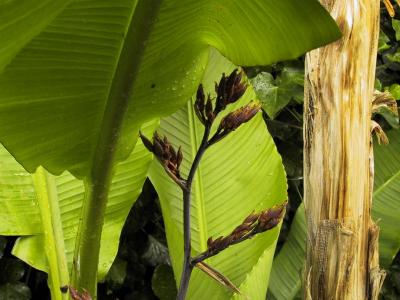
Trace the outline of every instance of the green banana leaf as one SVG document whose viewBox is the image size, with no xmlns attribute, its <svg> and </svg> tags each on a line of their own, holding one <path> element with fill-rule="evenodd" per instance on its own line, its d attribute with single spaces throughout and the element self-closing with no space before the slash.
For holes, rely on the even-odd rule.
<svg viewBox="0 0 400 300">
<path fill-rule="evenodd" d="M 72 267 L 72 261 L 84 193 L 84 183 L 66 172 L 58 176 L 54 176 L 46 172 L 43 168 L 39 168 L 35 174 L 28 174 L 5 149 L 1 146 L 0 151 L 0 213 L 1 224 L 0 229 L 0 235 L 23 235 L 14 246 L 13 254 L 37 269 L 47 272 L 50 276 L 49 284 L 52 292 L 52 299 L 60 299 L 60 287 L 69 284 L 68 275 Z M 119 241 L 119 236 L 128 213 L 141 191 L 152 156 L 139 140 L 135 149 L 127 160 L 118 165 L 111 187 L 109 201 L 107 206 L 104 226 L 101 239 L 100 258 L 98 271 L 100 279 L 104 277 L 109 269 L 117 253 Z M 154 121 L 146 124 L 142 130 L 150 134 L 159 123 Z"/>
<path fill-rule="evenodd" d="M 192 193 L 192 246 L 194 255 L 206 250 L 208 238 L 228 234 L 254 210 L 258 211 L 283 202 L 287 197 L 286 191 L 287 185 L 284 170 L 281 159 L 263 121 L 261 113 L 251 121 L 243 125 L 229 136 L 207 150 L 195 175 Z M 278 229 L 274 229 L 253 239 L 231 247 L 208 260 L 210 264 L 233 281 L 248 299 L 265 299 L 270 269 L 278 236 Z M 169 178 L 158 162 L 154 161 L 150 171 L 150 177 L 159 195 L 165 224 L 169 251 L 176 279 L 179 283 L 183 260 L 182 192 Z M 165 134 L 175 147 L 182 146 L 183 158 L 181 172 L 186 177 L 202 137 L 203 127 L 193 111 L 193 99 L 186 106 L 171 116 L 161 120 L 160 133 Z M 237 299 L 230 292 L 196 269 L 191 278 L 187 299 Z M 205 72 L 204 81 L 205 91 L 214 91 L 214 81 L 219 80 L 222 72 L 229 73 L 236 67 L 216 52 L 212 52 L 209 66 Z M 242 100 L 227 110 L 232 110 L 247 103 L 256 97 L 253 89 L 249 87 Z"/>
<path fill-rule="evenodd" d="M 389 145 L 384 145 L 374 144 L 375 168 L 375 177 L 372 213 L 374 219 L 378 224 L 380 228 L 380 238 L 379 242 L 380 260 L 381 267 L 388 268 L 397 253 L 400 249 L 400 230 L 399 230 L 400 218 L 400 132 L 396 130 L 392 130 L 387 133 L 390 142 Z M 281 250 L 274 260 L 271 275 L 269 290 L 269 299 L 288 300 L 293 299 L 297 295 L 301 288 L 302 276 L 303 268 L 305 263 L 306 239 L 307 232 L 305 218 L 304 207 L 302 204 L 296 213 L 288 238 Z"/>
<path fill-rule="evenodd" d="M 306 241 L 306 234 L 307 236 L 304 205 L 301 204 L 296 213 L 292 223 L 288 237 L 281 249 L 274 259 L 271 272 L 267 299 L 288 300 L 294 299 L 301 289 L 303 280 L 303 273 L 305 265 Z"/>
<path fill-rule="evenodd" d="M 400 221 L 400 137 L 400 131 L 396 130 L 392 130 L 387 133 L 389 140 L 389 145 L 380 145 L 376 142 L 374 146 L 375 166 L 375 177 L 372 214 L 374 219 L 378 224 L 380 228 L 380 262 L 383 267 L 388 268 L 397 253 L 400 249 L 400 231 L 399 227 Z"/>
<path fill-rule="evenodd" d="M 0 140 L 4 145 L 29 172 L 34 172 L 40 164 L 55 175 L 67 170 L 78 176 L 86 175 L 101 133 L 101 128 L 111 122 L 107 116 L 106 103 L 120 97 L 128 99 L 127 107 L 121 107 L 117 117 L 124 120 L 120 134 L 119 158 L 127 157 L 135 144 L 138 129 L 144 121 L 172 113 L 182 106 L 194 93 L 207 65 L 209 49 L 214 46 L 238 65 L 265 65 L 280 60 L 293 58 L 311 49 L 337 39 L 340 34 L 336 25 L 317 0 L 254 0 L 250 1 L 234 0 L 96 0 L 54 1 L 21 0 L 17 1 L 1 1 L 0 6 L 0 68 L 3 72 L 0 77 Z"/>
</svg>

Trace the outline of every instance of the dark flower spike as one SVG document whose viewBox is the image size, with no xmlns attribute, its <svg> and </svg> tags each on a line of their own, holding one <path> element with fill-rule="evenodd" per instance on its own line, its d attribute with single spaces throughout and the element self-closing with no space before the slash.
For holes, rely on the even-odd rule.
<svg viewBox="0 0 400 300">
<path fill-rule="evenodd" d="M 148 139 L 140 132 L 139 133 L 140 137 L 143 143 L 148 150 L 154 154 L 157 159 L 163 166 L 168 175 L 181 187 L 185 187 L 185 180 L 181 178 L 179 170 L 181 163 L 183 159 L 183 154 L 180 146 L 177 152 L 175 150 L 166 137 L 162 138 L 160 136 L 157 132 L 154 132 L 153 139 L 153 143 Z"/>
<path fill-rule="evenodd" d="M 205 112 L 207 119 L 210 125 L 211 124 L 212 124 L 215 118 L 215 113 L 213 111 L 212 101 L 211 100 L 210 95 L 208 95 L 207 104 L 206 102 Z"/>
<path fill-rule="evenodd" d="M 259 112 L 261 108 L 261 104 L 252 102 L 228 114 L 222 119 L 220 124 L 216 132 L 209 142 L 209 146 L 219 141 L 226 136 L 231 132 L 235 130 L 243 124 L 249 121 Z"/>
<path fill-rule="evenodd" d="M 205 96 L 203 86 L 204 85 L 200 84 L 197 90 L 196 97 L 196 99 L 194 107 L 196 114 L 200 121 L 204 124 L 206 123 L 205 108 Z"/>
<path fill-rule="evenodd" d="M 206 103 L 204 91 L 202 84 L 200 84 L 197 91 L 196 95 L 196 99 L 195 103 L 194 108 L 195 111 L 197 116 L 202 123 L 202 124 L 210 126 L 213 122 L 215 118 L 215 115 L 214 115 L 212 103 L 210 95 L 207 96 L 207 101 Z"/>
<path fill-rule="evenodd" d="M 207 241 L 208 249 L 204 252 L 192 259 L 192 265 L 201 262 L 210 257 L 214 256 L 225 249 L 231 246 L 239 243 L 245 240 L 250 239 L 257 234 L 270 230 L 278 225 L 281 221 L 284 215 L 287 203 L 287 200 L 283 204 L 267 209 L 258 213 L 253 212 L 243 220 L 242 224 L 238 226 L 226 237 L 221 236 L 214 240 L 210 237 Z"/>
<path fill-rule="evenodd" d="M 214 112 L 216 116 L 220 112 L 225 109 L 227 105 L 235 102 L 242 97 L 245 92 L 247 88 L 247 83 L 242 82 L 243 72 L 235 69 L 231 74 L 227 77 L 223 74 L 218 85 L 217 82 L 215 88 L 217 95 L 216 102 L 216 106 Z"/>
<path fill-rule="evenodd" d="M 219 82 L 215 84 L 216 101 L 213 105 L 210 94 L 206 95 L 202 84 L 198 85 L 194 106 L 195 113 L 200 121 L 204 126 L 203 138 L 192 163 L 187 179 L 182 179 L 179 170 L 183 157 L 182 149 L 175 150 L 166 137 L 161 138 L 155 131 L 152 142 L 140 133 L 141 138 L 146 148 L 151 151 L 162 165 L 167 173 L 181 188 L 183 192 L 183 211 L 184 251 L 184 261 L 177 299 L 184 299 L 188 289 L 192 270 L 194 266 L 198 267 L 220 283 L 230 288 L 236 292 L 240 291 L 229 282 L 231 281 L 202 261 L 233 245 L 250 238 L 256 234 L 273 228 L 279 223 L 283 214 L 284 208 L 278 212 L 272 211 L 251 214 L 226 237 L 221 236 L 214 240 L 210 237 L 207 242 L 207 250 L 198 256 L 192 258 L 190 233 L 191 227 L 191 216 L 190 212 L 191 202 L 191 191 L 194 175 L 207 148 L 238 128 L 242 124 L 251 120 L 260 109 L 260 105 L 253 102 L 226 115 L 221 121 L 213 137 L 210 140 L 210 133 L 214 122 L 218 114 L 230 104 L 235 102 L 243 96 L 247 88 L 247 84 L 242 82 L 243 72 L 236 69 L 228 76 L 223 74 Z"/>
<path fill-rule="evenodd" d="M 277 206 L 267 210 L 261 213 L 259 217 L 257 227 L 254 229 L 259 232 L 263 232 L 271 229 L 277 226 L 283 217 L 287 203 L 286 201 L 283 205 Z"/>
<path fill-rule="evenodd" d="M 145 137 L 139 130 L 139 135 L 144 145 L 150 152 L 154 152 L 154 147 L 151 141 Z"/>
</svg>

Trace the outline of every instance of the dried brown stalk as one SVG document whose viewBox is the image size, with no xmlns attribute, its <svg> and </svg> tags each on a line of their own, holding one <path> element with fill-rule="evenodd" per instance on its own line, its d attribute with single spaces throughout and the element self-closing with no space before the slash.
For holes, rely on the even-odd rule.
<svg viewBox="0 0 400 300">
<path fill-rule="evenodd" d="M 308 227 L 305 298 L 322 300 L 327 299 L 351 300 L 356 299 L 377 299 L 384 275 L 379 268 L 377 244 L 378 230 L 371 217 L 371 208 L 373 180 L 373 156 L 371 146 L 371 99 L 373 98 L 379 26 L 380 0 L 321 0 L 338 24 L 343 34 L 342 39 L 325 47 L 310 52 L 306 57 L 304 155 L 304 196 Z"/>
</svg>

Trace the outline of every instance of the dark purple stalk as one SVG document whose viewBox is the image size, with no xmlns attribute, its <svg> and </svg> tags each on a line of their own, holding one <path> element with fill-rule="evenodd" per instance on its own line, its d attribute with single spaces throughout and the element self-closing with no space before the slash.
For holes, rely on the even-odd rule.
<svg viewBox="0 0 400 300">
<path fill-rule="evenodd" d="M 183 192 L 183 208 L 184 242 L 184 259 L 182 272 L 180 284 L 177 296 L 177 300 L 184 300 L 186 296 L 193 267 L 191 263 L 191 217 L 190 213 L 191 209 L 191 192 L 193 179 L 196 171 L 199 165 L 200 161 L 208 146 L 208 140 L 210 133 L 211 125 L 206 123 L 205 129 L 201 143 L 191 167 L 186 183 L 186 186 L 182 188 Z"/>
</svg>

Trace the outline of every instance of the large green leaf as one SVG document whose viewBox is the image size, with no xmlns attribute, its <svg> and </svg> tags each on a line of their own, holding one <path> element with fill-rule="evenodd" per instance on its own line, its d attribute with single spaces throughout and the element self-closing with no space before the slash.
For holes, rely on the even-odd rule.
<svg viewBox="0 0 400 300">
<path fill-rule="evenodd" d="M 171 113 L 183 105 L 193 93 L 203 74 L 207 62 L 210 45 L 218 49 L 238 65 L 264 65 L 279 60 L 293 58 L 308 50 L 338 38 L 339 32 L 335 24 L 317 0 L 254 0 L 250 1 L 234 0 L 113 0 L 38 1 L 34 0 L 0 2 L 0 54 L 0 67 L 7 65 L 0 78 L 0 140 L 24 167 L 32 173 L 40 164 L 53 173 L 59 174 L 66 169 L 79 175 L 85 175 L 101 133 L 102 123 L 110 121 L 105 110 L 107 102 L 119 97 L 129 98 L 128 107 L 120 106 L 121 113 L 112 116 L 124 119 L 119 149 L 122 156 L 127 156 L 135 143 L 137 130 L 143 122 L 154 117 Z"/>
<path fill-rule="evenodd" d="M 387 133 L 390 142 L 389 145 L 379 145 L 376 142 L 374 146 L 375 166 L 375 177 L 372 212 L 374 220 L 377 222 L 380 228 L 380 263 L 384 268 L 388 268 L 396 254 L 400 248 L 400 232 L 399 228 L 400 220 L 400 132 L 396 130 L 392 130 Z M 286 300 L 293 299 L 299 291 L 301 287 L 303 266 L 305 262 L 305 245 L 307 232 L 303 205 L 301 205 L 298 210 L 294 219 L 289 236 L 283 247 L 273 262 L 269 292 L 271 299 Z"/>
<path fill-rule="evenodd" d="M 298 209 L 292 223 L 288 237 L 280 251 L 274 259 L 270 279 L 270 283 L 268 289 L 268 299 L 287 300 L 294 299 L 300 290 L 303 280 L 303 272 L 305 264 L 306 242 L 306 224 L 304 207 L 302 204 Z"/>
<path fill-rule="evenodd" d="M 41 221 L 37 202 L 32 179 L 31 174 L 27 173 L 0 144 L 0 217 L 1 221 L 0 226 L 0 234 L 5 235 L 31 235 L 41 233 Z"/>
<path fill-rule="evenodd" d="M 375 177 L 372 213 L 380 228 L 380 262 L 387 269 L 395 256 L 400 249 L 400 232 L 399 228 L 400 220 L 400 134 L 399 130 L 393 130 L 387 133 L 389 140 L 389 146 L 374 144 L 375 166 Z"/>
<path fill-rule="evenodd" d="M 285 175 L 281 159 L 263 121 L 262 116 L 258 115 L 250 122 L 246 124 L 207 151 L 194 178 L 192 194 L 192 239 L 193 255 L 206 250 L 208 237 L 226 235 L 250 213 L 254 210 L 261 210 L 283 202 L 287 196 Z M 265 299 L 269 274 L 279 230 L 275 229 L 251 240 L 232 247 L 212 258 L 208 262 L 234 282 L 249 299 Z M 182 267 L 183 248 L 182 197 L 181 190 L 172 182 L 158 163 L 154 162 L 150 173 L 150 177 L 160 197 L 172 264 L 178 283 Z M 194 103 L 190 100 L 186 106 L 171 116 L 161 121 L 161 133 L 166 135 L 175 146 L 182 146 L 183 153 L 182 172 L 186 177 L 201 140 L 203 128 L 192 109 Z M 196 269 L 190 281 L 188 299 L 230 299 L 232 296 L 230 292 Z M 203 80 L 206 90 L 212 92 L 214 81 L 218 80 L 222 72 L 229 73 L 235 67 L 219 54 L 213 51 Z M 255 92 L 250 87 L 239 104 L 229 108 L 233 109 L 255 98 Z"/>
<path fill-rule="evenodd" d="M 33 37 L 41 32 L 65 7 L 72 0 L 43 0 L 39 1 L 23 0 L 14 1 L 10 0 L 1 0 L 0 5 L 0 72 L 14 58 L 18 51 L 28 43 Z"/>
<path fill-rule="evenodd" d="M 70 173 L 65 172 L 59 176 L 51 175 L 41 168 L 33 175 L 26 172 L 2 146 L 0 152 L 0 208 L 0 217 L 2 221 L 0 227 L 0 235 L 27 235 L 18 240 L 12 253 L 36 268 L 48 272 L 51 278 L 49 283 L 52 288 L 53 299 L 59 299 L 59 289 L 61 285 L 69 284 L 68 280 L 57 280 L 57 268 L 65 268 L 68 274 L 71 269 L 78 225 L 81 214 L 82 201 L 84 197 L 84 185 L 82 181 L 75 179 Z M 146 176 L 148 167 L 151 160 L 151 155 L 143 146 L 139 140 L 138 144 L 128 159 L 117 166 L 111 187 L 108 205 L 106 210 L 105 221 L 101 239 L 100 258 L 98 271 L 100 280 L 106 274 L 112 263 L 117 252 L 120 232 L 131 206 L 136 201 Z M 150 122 L 142 129 L 148 133 L 153 131 L 158 122 Z M 67 266 L 61 267 L 63 260 Z"/>
</svg>

